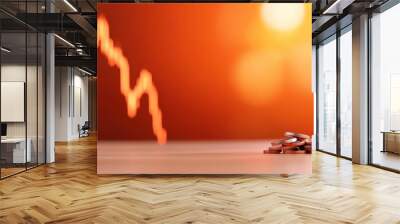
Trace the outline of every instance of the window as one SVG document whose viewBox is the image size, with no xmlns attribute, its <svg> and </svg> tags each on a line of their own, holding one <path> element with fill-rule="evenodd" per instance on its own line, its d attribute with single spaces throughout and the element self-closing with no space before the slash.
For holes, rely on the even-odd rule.
<svg viewBox="0 0 400 224">
<path fill-rule="evenodd" d="M 336 78 L 337 74 L 336 67 L 336 36 L 334 36 L 323 43 L 319 45 L 318 52 L 318 149 L 332 153 L 336 153 L 336 90 Z"/>
<path fill-rule="evenodd" d="M 373 164 L 393 169 L 400 170 L 400 90 L 400 65 L 399 61 L 400 47 L 400 31 L 397 27 L 400 20 L 400 5 L 397 5 L 381 13 L 374 15 L 371 20 L 371 38 L 372 42 L 371 55 L 372 62 L 371 81 L 371 114 L 371 139 L 372 137 L 371 159 Z"/>
<path fill-rule="evenodd" d="M 352 37 L 351 26 L 350 26 L 343 31 L 340 37 L 340 123 L 340 154 L 345 157 L 352 158 Z"/>
</svg>

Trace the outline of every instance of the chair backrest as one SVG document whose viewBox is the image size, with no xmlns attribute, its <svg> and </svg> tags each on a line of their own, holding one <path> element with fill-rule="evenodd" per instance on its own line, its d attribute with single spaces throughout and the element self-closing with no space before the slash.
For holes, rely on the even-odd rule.
<svg viewBox="0 0 400 224">
<path fill-rule="evenodd" d="M 90 127 L 89 123 L 90 125 L 89 121 L 85 121 L 84 126 L 83 124 L 82 128 L 90 128 Z"/>
</svg>

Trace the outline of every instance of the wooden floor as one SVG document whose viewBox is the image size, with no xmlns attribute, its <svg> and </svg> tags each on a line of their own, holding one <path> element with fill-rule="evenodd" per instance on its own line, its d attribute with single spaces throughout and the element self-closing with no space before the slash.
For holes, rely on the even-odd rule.
<svg viewBox="0 0 400 224">
<path fill-rule="evenodd" d="M 391 168 L 396 170 L 400 170 L 400 154 L 397 154 L 389 152 L 382 152 L 378 150 L 376 150 L 374 151 L 373 160 L 374 164 L 380 165 L 382 166 Z"/>
<path fill-rule="evenodd" d="M 65 144 L 57 145 L 57 163 L 37 168 L 0 181 L 0 223 L 169 223 L 324 223 L 370 223 L 377 224 L 400 223 L 400 175 L 372 167 L 353 165 L 348 161 L 321 153 L 313 153 L 313 176 L 294 175 L 287 178 L 276 175 L 240 175 L 218 176 L 209 175 L 139 176 L 122 175 L 118 176 L 96 176 L 96 138 L 88 138 L 84 140 Z"/>
<path fill-rule="evenodd" d="M 2 177 L 1 175 L 2 179 L 4 177 L 10 176 L 17 173 L 22 172 L 26 170 L 24 166 L 23 168 L 0 168 L 1 169 L 1 173 Z"/>
</svg>

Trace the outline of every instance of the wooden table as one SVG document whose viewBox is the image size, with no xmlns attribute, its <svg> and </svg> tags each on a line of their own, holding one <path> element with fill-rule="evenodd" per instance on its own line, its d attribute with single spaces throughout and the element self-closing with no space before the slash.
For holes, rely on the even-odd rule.
<svg viewBox="0 0 400 224">
<path fill-rule="evenodd" d="M 24 139 L 26 138 L 8 138 L 4 139 L 1 139 L 1 147 L 2 153 L 1 151 L 2 158 L 0 159 L 4 159 L 7 163 L 17 164 L 20 164 L 28 162 L 31 162 L 31 143 L 32 143 L 30 138 Z M 27 145 L 26 150 L 25 149 L 25 145 Z"/>
<path fill-rule="evenodd" d="M 382 152 L 390 152 L 398 154 L 400 154 L 400 131 L 384 131 L 380 133 L 384 134 L 383 135 L 383 148 Z"/>
</svg>

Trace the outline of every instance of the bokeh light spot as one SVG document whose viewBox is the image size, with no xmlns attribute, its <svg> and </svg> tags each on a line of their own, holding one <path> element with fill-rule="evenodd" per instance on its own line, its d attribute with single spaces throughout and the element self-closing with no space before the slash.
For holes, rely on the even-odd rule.
<svg viewBox="0 0 400 224">
<path fill-rule="evenodd" d="M 279 90 L 283 76 L 282 72 L 283 68 L 282 59 L 277 52 L 271 53 L 264 51 L 254 51 L 243 55 L 236 64 L 234 74 L 234 84 L 242 100 L 246 102 L 248 105 L 259 106 L 268 104 L 277 97 L 277 91 Z"/>
<path fill-rule="evenodd" d="M 261 16 L 266 26 L 267 26 L 280 31 L 291 31 L 295 29 L 302 23 L 305 16 L 305 9 L 304 4 L 286 3 L 276 3 L 272 4 L 263 4 L 261 8 Z"/>
</svg>

